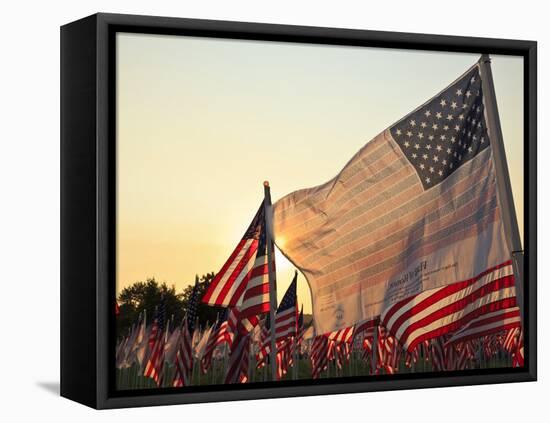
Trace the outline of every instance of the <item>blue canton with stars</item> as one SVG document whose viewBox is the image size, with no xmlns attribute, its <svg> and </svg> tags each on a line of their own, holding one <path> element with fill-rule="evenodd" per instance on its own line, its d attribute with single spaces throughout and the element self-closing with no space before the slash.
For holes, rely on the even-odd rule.
<svg viewBox="0 0 550 423">
<path fill-rule="evenodd" d="M 423 106 L 400 121 L 390 128 L 391 134 L 410 163 L 414 166 L 425 190 L 437 185 L 461 166 L 489 146 L 489 139 L 485 120 L 481 81 L 478 68 L 476 67 L 463 77 Z"/>
<path fill-rule="evenodd" d="M 187 324 L 189 332 L 191 333 L 194 331 L 197 317 L 199 296 L 198 295 L 198 276 L 192 291 L 192 293 L 189 302 L 187 313 Z"/>
<path fill-rule="evenodd" d="M 296 307 L 297 293 L 297 272 L 295 272 L 294 278 L 285 293 L 277 310 L 277 313 L 280 313 L 285 310 Z"/>
</svg>

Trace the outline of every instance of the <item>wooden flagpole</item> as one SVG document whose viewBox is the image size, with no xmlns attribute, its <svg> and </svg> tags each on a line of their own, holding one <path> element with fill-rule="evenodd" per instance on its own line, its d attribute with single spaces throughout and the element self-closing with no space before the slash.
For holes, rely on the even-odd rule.
<svg viewBox="0 0 550 423">
<path fill-rule="evenodd" d="M 487 122 L 489 133 L 497 182 L 498 198 L 506 237 L 512 257 L 516 288 L 516 296 L 522 320 L 524 316 L 523 303 L 523 251 L 518 226 L 506 157 L 496 98 L 493 78 L 490 64 L 491 60 L 488 54 L 482 54 L 480 61 L 480 70 Z"/>
<path fill-rule="evenodd" d="M 277 300 L 276 285 L 274 263 L 274 257 L 273 244 L 271 230 L 271 225 L 272 221 L 271 216 L 272 211 L 271 206 L 271 199 L 269 182 L 264 180 L 264 214 L 265 222 L 266 242 L 268 262 L 269 291 L 270 293 L 270 331 L 271 341 L 270 360 L 272 375 L 272 380 L 276 381 L 276 349 L 275 318 L 275 313 L 277 306 Z"/>
</svg>

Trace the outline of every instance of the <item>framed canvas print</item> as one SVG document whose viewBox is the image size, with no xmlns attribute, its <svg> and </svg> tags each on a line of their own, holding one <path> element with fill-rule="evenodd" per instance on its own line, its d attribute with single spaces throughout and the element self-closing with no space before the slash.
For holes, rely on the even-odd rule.
<svg viewBox="0 0 550 423">
<path fill-rule="evenodd" d="M 61 254 L 61 395 L 96 408 L 107 408 L 536 380 L 536 42 L 106 14 L 97 14 L 61 27 Z"/>
</svg>

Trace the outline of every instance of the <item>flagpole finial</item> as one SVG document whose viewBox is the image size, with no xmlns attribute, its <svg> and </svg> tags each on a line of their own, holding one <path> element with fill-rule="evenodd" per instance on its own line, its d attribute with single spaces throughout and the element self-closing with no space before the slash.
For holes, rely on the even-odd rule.
<svg viewBox="0 0 550 423">
<path fill-rule="evenodd" d="M 269 180 L 268 182 L 267 180 L 263 182 L 264 187 L 269 187 Z"/>
</svg>

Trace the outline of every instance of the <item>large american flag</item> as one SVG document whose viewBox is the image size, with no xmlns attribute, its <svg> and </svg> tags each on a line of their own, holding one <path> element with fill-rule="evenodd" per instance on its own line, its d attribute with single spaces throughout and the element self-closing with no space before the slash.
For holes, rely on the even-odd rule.
<svg viewBox="0 0 550 423">
<path fill-rule="evenodd" d="M 172 386 L 176 387 L 187 386 L 191 386 L 191 381 L 193 366 L 193 339 L 197 317 L 198 301 L 198 280 L 194 287 L 190 298 L 186 317 L 184 319 L 181 330 L 179 345 L 176 354 L 174 380 L 173 378 Z"/>
<path fill-rule="evenodd" d="M 320 186 L 291 193 L 273 204 L 273 220 L 275 241 L 284 254 L 304 273 L 312 289 L 316 333 L 328 333 L 380 315 L 384 309 L 403 299 L 427 290 L 467 280 L 510 259 L 499 209 L 490 135 L 487 129 L 479 63 L 476 64 L 445 89 L 370 141 L 352 158 L 335 178 Z"/>
<path fill-rule="evenodd" d="M 207 289 L 202 301 L 210 305 L 228 307 L 239 307 L 240 313 L 242 319 L 269 311 L 269 288 L 265 214 L 263 202 L 240 242 L 221 269 L 216 275 Z"/>
</svg>

